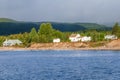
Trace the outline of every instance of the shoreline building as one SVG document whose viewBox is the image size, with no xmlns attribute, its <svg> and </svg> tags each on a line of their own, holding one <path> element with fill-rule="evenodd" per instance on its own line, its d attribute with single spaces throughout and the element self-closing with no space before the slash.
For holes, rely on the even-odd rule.
<svg viewBox="0 0 120 80">
<path fill-rule="evenodd" d="M 69 38 L 70 41 L 72 42 L 76 42 L 80 41 L 81 37 L 80 39 L 80 34 L 71 34 Z"/>
<path fill-rule="evenodd" d="M 81 41 L 84 42 L 88 42 L 92 40 L 91 37 L 85 36 L 81 38 Z"/>
<path fill-rule="evenodd" d="M 119 38 L 115 35 L 106 35 L 104 38 L 108 40 L 112 40 L 117 39 Z"/>
<path fill-rule="evenodd" d="M 59 38 L 55 38 L 54 40 L 53 38 L 53 43 L 59 43 L 61 40 Z"/>
<path fill-rule="evenodd" d="M 7 38 L 3 43 L 3 47 L 12 46 L 17 45 L 21 45 L 22 43 L 20 40 L 16 39 L 10 40 L 12 39 L 7 40 Z"/>
</svg>

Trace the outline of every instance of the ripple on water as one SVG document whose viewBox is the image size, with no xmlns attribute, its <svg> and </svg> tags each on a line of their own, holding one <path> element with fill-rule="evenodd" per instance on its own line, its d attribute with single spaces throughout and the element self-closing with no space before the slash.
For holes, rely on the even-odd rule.
<svg viewBox="0 0 120 80">
<path fill-rule="evenodd" d="M 120 51 L 85 51 L 52 51 L 47 50 L 49 51 L 16 51 L 0 52 L 0 80 L 120 80 L 120 64 L 120 55 L 119 53 Z"/>
</svg>

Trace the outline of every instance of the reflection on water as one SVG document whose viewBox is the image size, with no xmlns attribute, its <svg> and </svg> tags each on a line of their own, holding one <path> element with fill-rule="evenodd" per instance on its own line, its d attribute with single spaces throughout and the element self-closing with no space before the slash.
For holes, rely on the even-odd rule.
<svg viewBox="0 0 120 80">
<path fill-rule="evenodd" d="M 0 80 L 119 80 L 120 78 L 120 64 L 120 51 L 71 51 L 73 50 L 65 51 L 60 51 L 49 50 L 45 51 L 1 51 L 0 54 Z"/>
</svg>

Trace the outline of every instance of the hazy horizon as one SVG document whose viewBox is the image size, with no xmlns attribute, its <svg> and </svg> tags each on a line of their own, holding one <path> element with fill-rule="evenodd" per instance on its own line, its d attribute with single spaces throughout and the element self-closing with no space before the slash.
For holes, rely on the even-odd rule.
<svg viewBox="0 0 120 80">
<path fill-rule="evenodd" d="M 101 0 L 57 0 L 53 1 L 47 0 L 13 0 L 12 1 L 6 0 L 1 0 L 0 3 L 0 11 L 1 9 L 0 17 L 3 18 L 8 18 L 13 19 L 19 21 L 26 21 L 39 22 L 43 21 L 60 22 L 82 22 L 99 23 L 106 23 L 119 22 L 120 20 L 120 13 L 119 9 L 120 5 L 119 6 L 120 0 Z"/>
</svg>

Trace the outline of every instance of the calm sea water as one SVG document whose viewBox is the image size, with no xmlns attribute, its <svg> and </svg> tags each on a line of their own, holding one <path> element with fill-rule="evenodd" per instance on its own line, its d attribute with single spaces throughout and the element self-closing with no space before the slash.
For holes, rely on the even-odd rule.
<svg viewBox="0 0 120 80">
<path fill-rule="evenodd" d="M 0 80 L 120 80 L 120 51 L 73 51 L 75 50 L 69 51 L 60 51 L 48 50 L 46 51 L 0 51 Z"/>
</svg>

